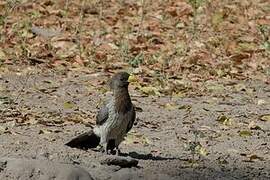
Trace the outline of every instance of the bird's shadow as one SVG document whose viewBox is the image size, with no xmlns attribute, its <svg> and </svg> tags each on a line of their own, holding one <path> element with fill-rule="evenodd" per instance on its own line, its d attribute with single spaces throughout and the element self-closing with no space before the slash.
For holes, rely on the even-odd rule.
<svg viewBox="0 0 270 180">
<path fill-rule="evenodd" d="M 128 156 L 135 159 L 144 160 L 153 160 L 157 161 L 168 160 L 172 160 L 177 159 L 179 158 L 172 157 L 168 157 L 154 156 L 151 154 L 142 154 L 132 151 L 134 152 L 124 153 L 121 152 L 121 156 L 127 157 Z"/>
</svg>

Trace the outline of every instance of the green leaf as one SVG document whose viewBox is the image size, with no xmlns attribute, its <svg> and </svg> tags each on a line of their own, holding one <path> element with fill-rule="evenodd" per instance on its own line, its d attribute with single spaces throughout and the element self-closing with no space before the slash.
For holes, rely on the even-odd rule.
<svg viewBox="0 0 270 180">
<path fill-rule="evenodd" d="M 265 41 L 263 44 L 263 48 L 268 51 L 270 51 L 270 42 L 269 41 Z"/>
<path fill-rule="evenodd" d="M 139 54 L 129 61 L 129 64 L 133 67 L 138 67 L 142 62 L 143 64 L 144 59 L 144 55 L 141 53 Z"/>
<path fill-rule="evenodd" d="M 219 122 L 223 124 L 224 125 L 228 126 L 232 125 L 233 121 L 232 119 L 227 117 L 228 116 L 222 115 L 218 117 L 217 120 Z"/>
<path fill-rule="evenodd" d="M 247 130 L 242 130 L 244 131 L 240 131 L 239 134 L 241 137 L 245 137 L 252 136 L 252 132 Z"/>
<path fill-rule="evenodd" d="M 63 104 L 64 109 L 71 109 L 76 105 L 72 102 L 68 101 Z"/>
</svg>

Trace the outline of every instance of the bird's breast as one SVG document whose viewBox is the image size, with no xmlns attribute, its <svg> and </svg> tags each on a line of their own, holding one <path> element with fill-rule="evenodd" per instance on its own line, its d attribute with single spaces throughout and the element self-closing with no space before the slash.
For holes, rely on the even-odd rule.
<svg viewBox="0 0 270 180">
<path fill-rule="evenodd" d="M 108 114 L 108 118 L 105 123 L 98 127 L 98 131 L 100 135 L 100 136 L 104 136 L 108 138 L 105 139 L 114 139 L 123 138 L 126 134 L 126 132 L 129 120 L 129 116 L 128 113 L 124 112 L 118 112 L 115 106 L 115 105 L 114 101 L 112 101 L 106 105 L 109 110 Z"/>
</svg>

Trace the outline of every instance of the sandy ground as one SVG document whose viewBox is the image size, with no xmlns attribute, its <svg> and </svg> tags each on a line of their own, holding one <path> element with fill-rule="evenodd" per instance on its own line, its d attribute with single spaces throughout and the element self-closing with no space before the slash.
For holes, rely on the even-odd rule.
<svg viewBox="0 0 270 180">
<path fill-rule="evenodd" d="M 260 121 L 260 115 L 270 114 L 270 86 L 262 82 L 256 81 L 235 82 L 225 84 L 223 89 L 215 89 L 205 95 L 194 95 L 180 98 L 160 97 L 144 97 L 131 84 L 130 91 L 133 102 L 141 110 L 137 112 L 137 118 L 135 126 L 125 141 L 121 145 L 122 156 L 128 156 L 139 160 L 138 167 L 128 168 L 122 168 L 115 166 L 102 165 L 100 161 L 105 155 L 97 151 L 73 149 L 63 145 L 71 138 L 90 129 L 94 122 L 98 106 L 104 97 L 103 80 L 108 78 L 102 73 L 90 73 L 82 71 L 52 71 L 32 70 L 31 74 L 13 70 L 1 74 L 0 79 L 1 114 L 0 125 L 0 155 L 2 159 L 8 159 L 35 160 L 39 162 L 48 162 L 55 163 L 58 168 L 67 164 L 76 167 L 80 167 L 91 175 L 93 179 L 207 179 L 270 179 L 270 121 Z M 0 179 L 13 179 L 8 176 L 5 163 L 0 160 Z M 17 179 L 42 179 L 37 177 L 18 175 Z M 10 165 L 10 172 L 18 170 L 17 166 Z M 217 121 L 223 115 L 222 122 Z"/>
</svg>

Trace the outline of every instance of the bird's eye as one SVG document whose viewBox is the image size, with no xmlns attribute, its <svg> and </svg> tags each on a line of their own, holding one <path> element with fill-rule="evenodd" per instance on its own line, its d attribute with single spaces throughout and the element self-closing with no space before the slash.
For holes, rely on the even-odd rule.
<svg viewBox="0 0 270 180">
<path fill-rule="evenodd" d="M 121 81 L 125 81 L 127 80 L 123 77 L 121 77 L 120 79 Z"/>
</svg>

